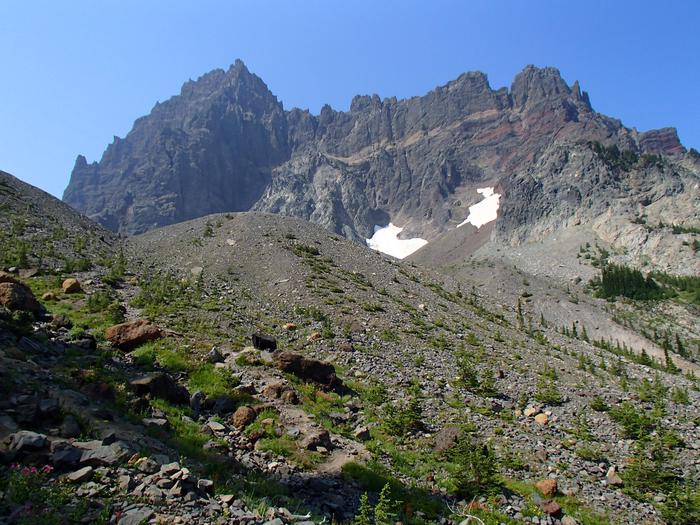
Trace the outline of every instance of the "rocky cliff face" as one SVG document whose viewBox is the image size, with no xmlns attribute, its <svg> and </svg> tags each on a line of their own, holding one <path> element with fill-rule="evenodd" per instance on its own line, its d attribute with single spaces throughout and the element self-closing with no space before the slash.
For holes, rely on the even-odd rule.
<svg viewBox="0 0 700 525">
<path fill-rule="evenodd" d="M 700 218 L 698 191 L 700 161 L 685 150 L 672 128 L 639 133 L 593 110 L 587 93 L 576 82 L 569 87 L 556 69 L 529 66 L 516 76 L 510 89 L 493 90 L 483 73 L 467 73 L 423 96 L 402 100 L 372 96 L 355 96 L 348 112 L 337 112 L 326 105 L 317 116 L 295 108 L 287 112 L 262 82 L 238 60 L 228 71 L 216 70 L 184 85 L 180 94 L 154 108 L 150 115 L 137 120 L 131 133 L 110 145 L 99 163 L 88 164 L 79 156 L 63 200 L 114 230 L 134 233 L 214 212 L 254 210 L 285 214 L 310 220 L 354 240 L 371 236 L 373 225 L 393 222 L 404 227 L 403 235 L 431 239 L 453 228 L 468 216 L 468 207 L 478 201 L 477 187 L 498 185 L 504 196 L 493 238 L 512 244 L 575 221 L 591 220 L 623 200 L 625 213 L 636 214 L 661 198 L 679 198 L 689 205 L 666 217 L 668 222 L 693 223 Z"/>
</svg>

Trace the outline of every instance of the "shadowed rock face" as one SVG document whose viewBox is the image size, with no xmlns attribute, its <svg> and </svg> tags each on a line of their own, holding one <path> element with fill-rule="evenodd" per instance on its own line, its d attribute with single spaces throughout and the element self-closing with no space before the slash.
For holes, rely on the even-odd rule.
<svg viewBox="0 0 700 525">
<path fill-rule="evenodd" d="M 620 175 L 593 155 L 590 143 L 597 142 L 642 154 L 651 153 L 667 156 L 677 178 L 674 192 L 698 174 L 697 161 L 691 163 L 673 128 L 640 133 L 592 110 L 588 95 L 577 84 L 567 85 L 556 69 L 529 66 L 516 76 L 510 89 L 492 90 L 484 73 L 469 72 L 423 96 L 402 100 L 372 96 L 355 96 L 348 112 L 338 112 L 325 105 L 318 116 L 296 108 L 286 112 L 264 83 L 238 60 L 228 71 L 216 70 L 184 85 L 179 95 L 155 106 L 150 115 L 138 119 L 125 139 L 115 138 L 99 163 L 89 164 L 79 155 L 63 200 L 109 228 L 132 234 L 215 212 L 255 210 L 300 217 L 356 240 L 371 236 L 374 225 L 391 221 L 404 227 L 403 237 L 418 236 L 429 240 L 459 224 L 468 214 L 468 207 L 479 200 L 475 188 L 499 183 L 504 192 L 503 210 L 513 214 L 493 231 L 505 242 L 517 242 L 528 229 L 545 217 L 550 221 L 539 229 L 556 228 L 574 215 L 588 199 L 603 203 L 616 197 L 613 193 L 597 199 L 598 192 L 610 192 L 614 185 L 599 183 Z M 633 172 L 642 185 L 674 174 L 648 166 Z M 568 168 L 585 177 L 576 180 L 560 175 Z M 619 184 L 616 190 L 625 191 L 629 185 Z"/>
</svg>

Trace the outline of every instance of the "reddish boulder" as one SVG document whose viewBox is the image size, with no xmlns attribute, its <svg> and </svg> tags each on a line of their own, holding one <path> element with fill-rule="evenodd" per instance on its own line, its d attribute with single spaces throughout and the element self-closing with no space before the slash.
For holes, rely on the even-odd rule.
<svg viewBox="0 0 700 525">
<path fill-rule="evenodd" d="M 556 494 L 558 490 L 558 485 L 556 479 L 547 478 L 537 482 L 535 486 L 545 497 L 550 498 Z"/>
<path fill-rule="evenodd" d="M 242 406 L 237 409 L 232 417 L 232 422 L 235 427 L 239 429 L 244 429 L 254 421 L 256 417 L 256 411 L 252 408 L 248 406 Z"/>
<path fill-rule="evenodd" d="M 156 325 L 144 320 L 135 320 L 116 325 L 109 328 L 105 332 L 105 337 L 115 346 L 125 351 L 131 351 L 143 343 L 160 338 L 163 335 L 161 329 Z"/>
<path fill-rule="evenodd" d="M 546 501 L 540 505 L 540 508 L 550 516 L 555 516 L 561 513 L 562 509 L 558 503 L 554 501 Z"/>
<path fill-rule="evenodd" d="M 8 280 L 4 280 L 0 282 L 0 304 L 10 310 L 18 310 L 30 312 L 36 314 L 41 310 L 41 305 L 36 299 L 29 287 L 17 281 L 12 282 Z"/>
</svg>

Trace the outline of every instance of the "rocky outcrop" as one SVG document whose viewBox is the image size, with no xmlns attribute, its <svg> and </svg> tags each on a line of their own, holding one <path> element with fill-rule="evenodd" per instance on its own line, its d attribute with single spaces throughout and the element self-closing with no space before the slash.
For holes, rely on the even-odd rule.
<svg viewBox="0 0 700 525">
<path fill-rule="evenodd" d="M 685 151 L 672 128 L 640 133 L 594 111 L 587 93 L 576 83 L 568 86 L 556 69 L 528 66 L 516 76 L 510 89 L 492 90 L 484 73 L 469 72 L 423 96 L 402 100 L 357 95 L 346 113 L 324 106 L 318 116 L 296 108 L 286 112 L 262 81 L 238 61 L 227 71 L 216 70 L 184 85 L 180 94 L 153 108 L 151 114 L 136 121 L 131 132 L 108 147 L 99 163 L 88 164 L 84 157 L 78 157 L 64 200 L 115 231 L 134 233 L 214 212 L 256 210 L 300 217 L 357 241 L 372 236 L 374 224 L 401 223 L 404 236 L 430 239 L 453 228 L 468 216 L 468 207 L 479 200 L 475 188 L 501 184 L 504 221 L 493 234 L 507 242 L 521 242 L 524 230 L 560 228 L 582 211 L 591 202 L 606 203 L 631 189 L 614 169 L 592 156 L 590 144 L 614 145 L 637 155 L 658 154 L 668 157 L 667 177 L 677 173 L 684 183 L 671 191 L 680 192 L 697 181 L 698 172 L 692 163 L 680 170 Z M 658 166 L 640 165 L 633 168 L 645 184 L 663 172 Z M 544 216 L 554 218 L 540 224 Z"/>
</svg>

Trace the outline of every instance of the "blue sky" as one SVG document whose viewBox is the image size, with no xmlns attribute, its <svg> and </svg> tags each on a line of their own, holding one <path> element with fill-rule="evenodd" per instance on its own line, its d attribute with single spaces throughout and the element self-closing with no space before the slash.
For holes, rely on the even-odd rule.
<svg viewBox="0 0 700 525">
<path fill-rule="evenodd" d="M 470 69 L 486 72 L 493 87 L 509 86 L 514 75 L 528 64 L 557 66 L 570 84 L 578 78 L 596 110 L 621 119 L 625 125 L 641 130 L 676 125 L 683 144 L 700 148 L 700 1 L 555 1 L 343 0 L 254 1 L 74 0 L 68 2 L 20 0 L 4 0 L 0 6 L 0 168 L 59 197 L 66 185 L 77 153 L 85 154 L 89 161 L 98 160 L 113 136 L 124 136 L 138 117 L 149 112 L 155 103 L 178 93 L 183 82 L 218 67 L 227 68 L 237 57 L 266 82 L 287 109 L 296 106 L 317 112 L 325 102 L 337 109 L 347 109 L 354 94 L 407 97 L 422 94 Z"/>
</svg>

